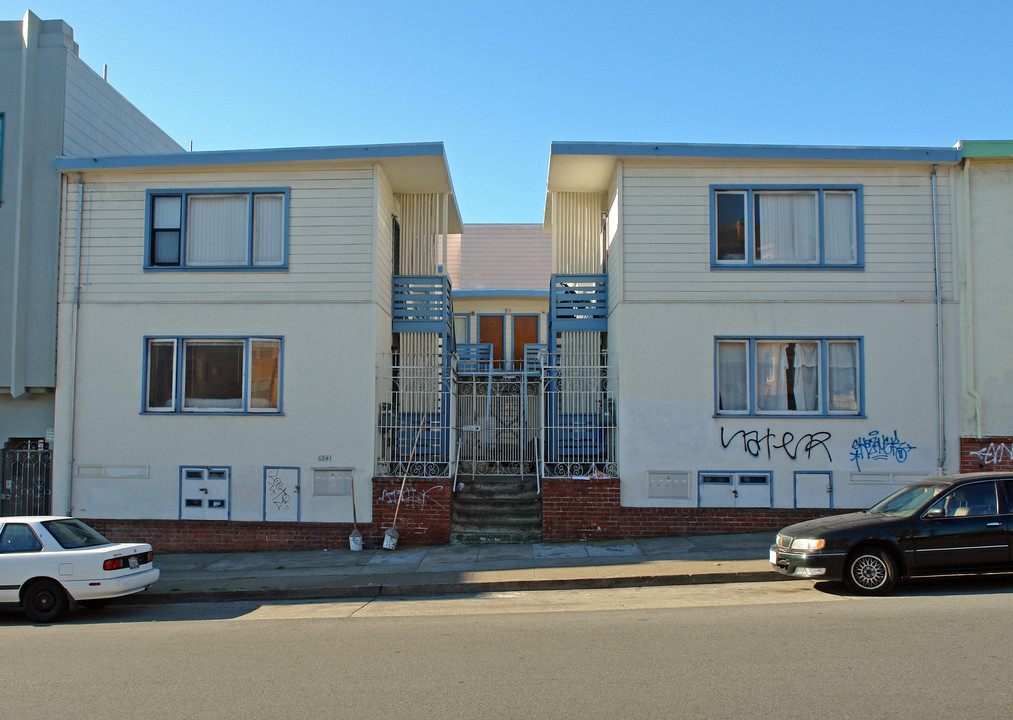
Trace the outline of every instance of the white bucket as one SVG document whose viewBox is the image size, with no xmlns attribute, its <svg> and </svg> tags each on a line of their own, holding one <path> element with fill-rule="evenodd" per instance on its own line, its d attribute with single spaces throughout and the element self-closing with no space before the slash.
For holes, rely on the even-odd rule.
<svg viewBox="0 0 1013 720">
<path fill-rule="evenodd" d="M 349 537 L 350 551 L 361 551 L 363 547 L 363 539 L 361 533 L 357 530 L 353 530 Z"/>
<path fill-rule="evenodd" d="M 389 529 L 384 535 L 383 548 L 389 550 L 393 550 L 396 548 L 399 533 L 393 529 Z"/>
</svg>

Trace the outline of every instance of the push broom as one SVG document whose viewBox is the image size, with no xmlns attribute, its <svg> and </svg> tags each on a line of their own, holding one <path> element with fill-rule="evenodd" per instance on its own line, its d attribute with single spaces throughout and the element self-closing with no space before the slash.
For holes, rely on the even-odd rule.
<svg viewBox="0 0 1013 720">
<path fill-rule="evenodd" d="M 399 535 L 395 528 L 399 510 L 402 499 L 407 477 L 417 444 L 419 438 L 423 429 L 427 424 L 427 420 L 423 419 L 415 436 L 403 477 L 392 523 L 390 528 L 384 534 L 383 548 L 389 550 L 395 550 Z"/>
</svg>

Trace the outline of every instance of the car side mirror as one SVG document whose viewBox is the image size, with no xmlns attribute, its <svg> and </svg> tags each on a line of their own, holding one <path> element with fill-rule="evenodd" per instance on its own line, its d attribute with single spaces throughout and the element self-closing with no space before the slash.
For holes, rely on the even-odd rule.
<svg viewBox="0 0 1013 720">
<path fill-rule="evenodd" d="M 936 519 L 945 517 L 945 512 L 944 508 L 940 507 L 933 507 L 924 513 L 923 518 L 926 519 Z"/>
</svg>

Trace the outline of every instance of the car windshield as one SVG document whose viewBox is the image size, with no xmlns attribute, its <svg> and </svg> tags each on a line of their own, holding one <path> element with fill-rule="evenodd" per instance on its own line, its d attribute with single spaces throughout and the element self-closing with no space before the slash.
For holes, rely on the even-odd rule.
<svg viewBox="0 0 1013 720">
<path fill-rule="evenodd" d="M 919 483 L 903 488 L 871 507 L 867 512 L 901 517 L 905 517 L 913 514 L 929 500 L 937 495 L 946 488 L 947 484 Z"/>
<path fill-rule="evenodd" d="M 79 520 L 71 518 L 66 519 L 43 521 L 42 524 L 64 549 L 71 549 L 109 544 L 111 542 L 98 532 Z"/>
</svg>

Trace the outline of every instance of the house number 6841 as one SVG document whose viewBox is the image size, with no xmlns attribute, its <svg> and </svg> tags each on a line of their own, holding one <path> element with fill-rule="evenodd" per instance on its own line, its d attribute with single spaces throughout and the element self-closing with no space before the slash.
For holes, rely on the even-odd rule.
<svg viewBox="0 0 1013 720">
<path fill-rule="evenodd" d="M 319 455 L 317 461 L 320 462 L 330 462 L 333 456 L 329 455 Z"/>
</svg>

